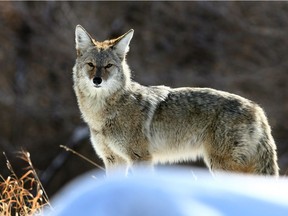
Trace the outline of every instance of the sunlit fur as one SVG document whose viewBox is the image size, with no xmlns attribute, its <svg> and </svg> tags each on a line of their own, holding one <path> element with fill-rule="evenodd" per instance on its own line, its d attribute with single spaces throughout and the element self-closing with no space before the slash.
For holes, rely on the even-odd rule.
<svg viewBox="0 0 288 216">
<path fill-rule="evenodd" d="M 76 42 L 77 57 L 73 72 L 74 88 L 81 113 L 84 120 L 90 128 L 92 144 L 97 154 L 103 159 L 107 174 L 117 168 L 122 167 L 126 170 L 127 167 L 133 168 L 137 164 L 151 165 L 157 163 L 170 163 L 193 160 L 202 157 L 211 171 L 221 170 L 268 175 L 278 175 L 276 148 L 267 119 L 262 109 L 254 102 L 233 94 L 208 88 L 178 88 L 174 89 L 164 86 L 143 86 L 131 80 L 130 71 L 125 58 L 129 48 L 129 44 L 133 34 L 133 29 L 116 39 L 99 42 L 93 39 L 81 26 L 77 26 L 75 38 Z M 93 83 L 93 77 L 101 77 L 102 82 L 98 85 Z"/>
</svg>

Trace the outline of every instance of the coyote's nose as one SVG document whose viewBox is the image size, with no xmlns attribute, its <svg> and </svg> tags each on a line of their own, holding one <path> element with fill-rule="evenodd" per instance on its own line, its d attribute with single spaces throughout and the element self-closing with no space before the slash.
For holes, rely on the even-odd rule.
<svg viewBox="0 0 288 216">
<path fill-rule="evenodd" d="M 93 79 L 93 83 L 97 85 L 101 84 L 102 82 L 102 78 L 100 77 L 94 77 Z"/>
</svg>

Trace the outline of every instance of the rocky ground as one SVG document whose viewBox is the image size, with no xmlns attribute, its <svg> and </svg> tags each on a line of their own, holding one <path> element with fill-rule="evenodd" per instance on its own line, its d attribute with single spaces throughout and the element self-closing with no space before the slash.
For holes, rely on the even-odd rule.
<svg viewBox="0 0 288 216">
<path fill-rule="evenodd" d="M 71 145 L 76 151 L 101 164 L 89 143 L 87 131 L 81 119 L 72 87 L 71 71 L 75 60 L 74 29 L 77 24 L 82 24 L 98 41 L 120 35 L 133 28 L 135 32 L 127 59 L 133 72 L 133 79 L 145 85 L 165 84 L 173 87 L 186 86 L 210 87 L 235 93 L 255 101 L 264 108 L 268 116 L 278 148 L 279 164 L 283 175 L 288 169 L 288 108 L 288 2 L 282 2 L 107 2 L 52 2 L 0 2 L 0 59 L 1 65 L 0 88 L 0 152 L 5 151 L 9 159 L 17 172 L 24 166 L 14 153 L 22 148 L 30 152 L 32 161 L 40 176 L 47 191 L 51 195 L 72 178 L 95 167 L 77 156 L 66 153 L 59 145 Z M 8 172 L 5 166 L 5 158 L 0 156 L 1 175 L 5 176 Z"/>
</svg>

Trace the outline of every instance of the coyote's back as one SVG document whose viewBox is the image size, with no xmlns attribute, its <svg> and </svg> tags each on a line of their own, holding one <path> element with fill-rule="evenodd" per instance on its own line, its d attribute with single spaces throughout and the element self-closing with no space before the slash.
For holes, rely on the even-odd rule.
<svg viewBox="0 0 288 216">
<path fill-rule="evenodd" d="M 129 49 L 129 44 L 133 34 L 133 29 L 118 38 L 101 42 L 96 41 L 80 26 L 76 26 L 76 42 L 77 56 L 76 63 L 73 69 L 74 89 L 77 97 L 78 104 L 84 120 L 88 124 L 91 134 L 91 141 L 97 153 L 103 160 L 108 173 L 116 168 L 127 167 L 143 163 L 147 165 L 157 163 L 176 162 L 186 160 L 194 160 L 198 157 L 202 157 L 211 171 L 218 170 L 233 171 L 267 175 L 278 175 L 278 170 L 276 148 L 267 119 L 262 109 L 255 103 L 239 96 L 225 92 L 207 88 L 178 88 L 174 89 L 163 86 L 155 86 L 145 87 L 131 80 L 129 67 L 126 63 L 125 56 Z"/>
</svg>

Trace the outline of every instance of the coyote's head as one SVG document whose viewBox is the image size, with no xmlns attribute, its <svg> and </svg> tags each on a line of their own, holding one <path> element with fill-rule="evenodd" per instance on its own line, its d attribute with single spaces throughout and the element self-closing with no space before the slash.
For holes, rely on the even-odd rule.
<svg viewBox="0 0 288 216">
<path fill-rule="evenodd" d="M 132 29 L 125 34 L 115 39 L 99 42 L 93 39 L 85 30 L 82 26 L 78 25 L 77 24 L 75 32 L 75 38 L 77 54 L 76 63 L 73 70 L 74 87 L 86 95 L 93 96 L 103 94 L 110 94 L 126 86 L 130 81 L 130 71 L 125 60 L 125 56 L 129 49 L 129 44 L 134 32 Z"/>
</svg>

